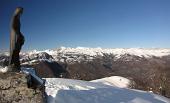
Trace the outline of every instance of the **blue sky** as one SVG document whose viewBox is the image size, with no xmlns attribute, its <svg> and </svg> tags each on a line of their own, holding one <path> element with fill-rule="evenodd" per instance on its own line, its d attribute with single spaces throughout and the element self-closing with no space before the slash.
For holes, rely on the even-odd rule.
<svg viewBox="0 0 170 103">
<path fill-rule="evenodd" d="M 117 48 L 133 48 L 137 47 L 148 48 L 170 48 L 170 0 L 0 0 L 0 50 L 8 50 L 9 48 L 10 23 L 11 17 L 14 11 L 17 6 L 21 6 L 24 8 L 24 12 L 21 18 L 21 31 L 24 35 L 26 40 L 23 49 L 28 50 L 36 49 L 40 50 L 61 47 L 59 46 L 74 47 L 80 46 L 87 47 Z"/>
</svg>

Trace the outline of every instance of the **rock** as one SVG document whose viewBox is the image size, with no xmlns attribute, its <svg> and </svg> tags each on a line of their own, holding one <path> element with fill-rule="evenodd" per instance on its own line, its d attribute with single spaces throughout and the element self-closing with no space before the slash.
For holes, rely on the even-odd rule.
<svg viewBox="0 0 170 103">
<path fill-rule="evenodd" d="M 27 80 L 28 82 L 27 77 L 29 75 L 27 75 L 23 73 L 18 73 L 11 72 L 7 73 L 1 73 L 0 76 L 0 103 L 41 103 L 45 102 L 44 95 L 44 88 L 38 88 L 35 90 L 27 87 Z"/>
</svg>

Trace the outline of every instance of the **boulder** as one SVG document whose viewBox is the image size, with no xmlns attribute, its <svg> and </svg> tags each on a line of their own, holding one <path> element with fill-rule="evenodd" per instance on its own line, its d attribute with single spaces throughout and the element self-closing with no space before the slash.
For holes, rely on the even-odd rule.
<svg viewBox="0 0 170 103">
<path fill-rule="evenodd" d="M 41 103 L 45 102 L 44 95 L 44 88 L 35 88 L 37 89 L 28 88 L 28 75 L 23 73 L 20 73 L 10 72 L 8 73 L 0 73 L 0 103 Z"/>
</svg>

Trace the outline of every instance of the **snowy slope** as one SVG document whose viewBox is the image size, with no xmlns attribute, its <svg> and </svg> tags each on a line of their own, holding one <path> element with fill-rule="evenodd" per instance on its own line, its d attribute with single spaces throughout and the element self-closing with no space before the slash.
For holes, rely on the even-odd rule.
<svg viewBox="0 0 170 103">
<path fill-rule="evenodd" d="M 105 85 L 101 83 L 97 83 L 84 81 L 67 79 L 51 78 L 46 78 L 46 85 L 45 83 L 46 89 L 47 99 L 48 103 L 170 103 L 170 100 L 164 97 L 151 93 L 143 91 L 138 90 L 134 90 L 125 88 L 120 88 L 115 86 L 111 86 Z"/>
<path fill-rule="evenodd" d="M 128 79 L 123 77 L 117 76 L 112 76 L 110 77 L 103 78 L 101 79 L 93 80 L 90 82 L 100 83 L 111 86 L 114 86 L 122 88 L 128 88 L 130 85 L 131 81 Z"/>
<path fill-rule="evenodd" d="M 168 99 L 159 95 L 158 95 L 148 92 L 137 90 L 125 88 L 122 87 L 126 87 L 129 82 L 129 80 L 125 78 L 117 76 L 112 76 L 114 77 L 102 78 L 104 79 L 95 80 L 92 82 L 77 80 L 70 79 L 54 78 L 43 78 L 46 80 L 45 84 L 45 88 L 47 103 L 170 103 L 170 99 Z M 34 69 L 30 68 L 22 68 L 22 71 L 28 73 L 32 73 L 30 74 L 35 75 Z M 110 87 L 107 83 L 107 85 L 103 84 L 103 81 L 111 84 Z M 35 77 L 39 79 L 36 75 Z M 121 81 L 119 80 L 122 79 Z"/>
</svg>

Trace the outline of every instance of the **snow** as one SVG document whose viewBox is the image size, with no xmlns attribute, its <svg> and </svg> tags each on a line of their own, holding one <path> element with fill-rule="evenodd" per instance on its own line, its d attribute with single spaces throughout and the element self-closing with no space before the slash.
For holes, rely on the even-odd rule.
<svg viewBox="0 0 170 103">
<path fill-rule="evenodd" d="M 114 55 L 115 55 L 115 56 L 118 60 L 121 56 L 126 54 L 133 55 L 140 57 L 144 57 L 149 58 L 154 56 L 156 57 L 160 57 L 170 55 L 170 49 L 153 48 L 153 49 L 136 48 L 122 48 L 108 49 L 104 49 L 97 47 L 99 48 L 94 48 L 80 47 L 74 48 L 66 47 L 68 48 L 64 47 L 59 48 L 61 49 L 51 50 L 52 51 L 46 50 L 46 52 L 53 56 L 53 54 L 56 59 L 58 56 L 65 57 L 69 58 L 69 55 L 76 56 L 85 55 L 90 57 L 103 56 L 103 54 Z"/>
<path fill-rule="evenodd" d="M 160 48 L 153 48 L 149 49 L 139 48 L 122 48 L 106 49 L 98 47 L 98 48 L 79 47 L 75 48 L 65 47 L 60 47 L 62 48 L 53 49 L 49 49 L 42 51 L 33 50 L 28 52 L 22 52 L 20 53 L 21 57 L 20 61 L 24 61 L 23 64 L 30 64 L 33 62 L 32 60 L 41 59 L 46 59 L 46 57 L 45 53 L 46 53 L 52 56 L 53 58 L 54 59 L 50 58 L 51 59 L 50 61 L 66 62 L 70 63 L 91 61 L 96 58 L 99 57 L 105 56 L 106 55 L 110 55 L 114 61 L 115 61 L 122 58 L 122 57 L 126 56 L 126 58 L 124 58 L 124 60 L 129 61 L 134 58 L 132 57 L 135 56 L 136 56 L 140 58 L 144 58 L 161 57 L 170 55 L 170 49 Z M 0 55 L 8 55 L 10 54 L 6 52 L 4 53 L 0 53 Z M 30 61 L 31 60 L 32 62 L 28 62 L 26 61 Z"/>
<path fill-rule="evenodd" d="M 110 55 L 116 56 L 114 58 L 114 60 L 116 60 L 122 57 L 122 56 L 127 54 L 140 57 L 141 58 L 146 57 L 144 58 L 160 57 L 170 55 L 170 49 L 157 49 L 159 48 L 151 49 L 135 48 L 121 48 L 109 49 L 95 48 L 79 47 L 75 48 L 65 47 L 61 47 L 60 49 L 52 50 L 46 50 L 46 52 L 53 56 L 53 57 L 56 61 L 65 62 L 60 58 L 66 58 L 64 59 L 70 63 L 74 63 L 76 61 L 80 62 L 81 61 L 90 61 L 94 59 L 98 56 L 104 56 L 105 54 Z M 128 62 L 128 59 L 127 60 Z"/>
<path fill-rule="evenodd" d="M 44 78 L 46 82 L 45 83 L 45 91 L 46 95 L 47 103 L 170 103 L 170 99 L 164 97 L 159 95 L 144 91 L 132 89 L 127 88 L 130 82 L 131 81 L 123 77 L 117 76 L 111 76 L 113 77 L 109 77 L 101 79 L 90 81 L 85 81 L 69 79 L 57 78 Z M 44 84 L 44 82 L 42 79 L 35 75 L 35 71 L 34 68 L 21 68 L 22 71 L 27 74 L 29 73 L 37 80 L 42 84 Z M 0 70 L 2 69 L 1 67 Z"/>
<path fill-rule="evenodd" d="M 104 53 L 110 54 L 117 55 L 117 57 L 118 57 L 125 54 L 135 55 L 140 57 L 144 56 L 146 57 L 155 56 L 159 57 L 163 56 L 168 55 L 170 54 L 170 49 L 151 49 L 135 48 L 121 48 L 109 49 L 93 48 L 82 47 L 72 48 L 61 47 L 58 52 L 65 54 L 71 53 L 74 54 L 84 54 L 92 56 L 101 55 Z"/>
<path fill-rule="evenodd" d="M 126 88 L 120 88 L 116 86 L 112 86 L 106 85 L 102 83 L 98 83 L 78 80 L 65 79 L 57 78 L 45 78 L 46 80 L 45 86 L 46 86 L 47 102 L 50 103 L 170 103 L 170 100 L 164 97 L 148 92 L 137 90 L 130 89 Z"/>
<path fill-rule="evenodd" d="M 39 51 L 35 50 L 25 53 L 21 53 L 22 56 L 23 54 L 23 58 L 36 58 L 36 56 L 42 57 L 43 59 L 43 54 L 44 52 L 47 53 L 53 57 L 55 61 L 66 62 L 72 63 L 76 62 L 87 61 L 91 61 L 97 57 L 99 56 L 103 56 L 107 54 L 107 55 L 111 55 L 115 58 L 112 59 L 116 60 L 127 54 L 137 56 L 143 58 L 143 57 L 148 58 L 150 58 L 154 56 L 156 57 L 160 57 L 170 55 L 170 49 L 163 49 L 159 48 L 152 49 L 134 48 L 123 48 L 107 49 L 103 49 L 99 47 L 97 48 L 80 47 L 74 48 L 66 47 L 62 47 L 57 49 L 52 50 L 48 49 L 43 51 Z M 127 60 L 128 62 L 128 57 Z"/>
<path fill-rule="evenodd" d="M 9 56 L 9 52 L 5 51 L 5 52 L 0 51 L 0 55 Z"/>
<path fill-rule="evenodd" d="M 104 78 L 101 79 L 93 80 L 90 82 L 95 82 L 100 83 L 111 86 L 114 86 L 122 88 L 128 88 L 130 85 L 131 81 L 128 79 L 123 77 L 117 76 L 113 76 Z"/>
<path fill-rule="evenodd" d="M 68 60 L 69 62 L 82 61 L 80 60 L 88 61 L 93 60 L 95 57 L 100 56 L 104 56 L 105 54 L 110 55 L 111 55 L 115 56 L 114 60 L 121 58 L 122 56 L 127 54 L 137 56 L 143 58 L 141 57 L 149 58 L 156 57 L 160 57 L 170 55 L 170 49 L 160 48 L 153 48 L 149 49 L 141 48 L 122 48 L 106 49 L 98 47 L 98 48 L 79 47 L 75 48 L 65 47 L 60 47 L 62 48 L 54 49 L 56 50 L 49 49 L 42 51 L 33 50 L 28 52 L 22 52 L 20 53 L 22 58 L 20 59 L 27 59 L 36 58 L 36 56 L 39 56 L 43 58 L 44 51 L 46 53 L 47 53 L 52 56 L 55 60 L 56 61 L 64 62 L 65 61 L 60 58 L 65 58 L 66 62 Z M 0 55 L 9 55 L 8 51 L 3 53 L 0 53 Z"/>
<path fill-rule="evenodd" d="M 0 73 L 6 73 L 7 72 L 12 70 L 6 66 L 7 67 L 4 67 L 0 66 Z"/>
</svg>

